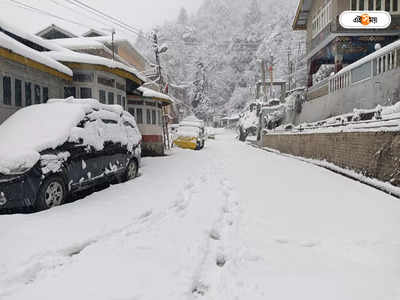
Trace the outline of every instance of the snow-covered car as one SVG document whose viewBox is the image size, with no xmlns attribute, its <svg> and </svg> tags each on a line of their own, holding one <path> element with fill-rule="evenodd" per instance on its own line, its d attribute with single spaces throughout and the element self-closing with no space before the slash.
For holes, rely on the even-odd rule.
<svg viewBox="0 0 400 300">
<path fill-rule="evenodd" d="M 176 132 L 175 137 L 174 144 L 181 148 L 188 149 L 196 150 L 200 150 L 204 148 L 206 139 L 207 139 L 205 127 L 204 122 L 200 120 L 193 116 L 192 116 L 183 120 L 179 125 L 179 127 Z"/>
<path fill-rule="evenodd" d="M 31 106 L 21 109 L 0 125 L 0 210 L 4 209 L 28 207 L 37 210 L 42 210 L 63 204 L 67 195 L 100 184 L 125 181 L 136 177 L 140 166 L 141 146 L 141 135 L 137 127 L 134 117 L 117 105 L 104 105 L 93 99 L 70 99 L 54 99 L 45 104 Z"/>
</svg>

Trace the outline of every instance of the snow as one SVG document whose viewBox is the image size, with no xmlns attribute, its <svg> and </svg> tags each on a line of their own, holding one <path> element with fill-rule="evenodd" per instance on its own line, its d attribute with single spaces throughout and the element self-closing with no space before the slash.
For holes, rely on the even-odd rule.
<svg viewBox="0 0 400 300">
<path fill-rule="evenodd" d="M 78 38 L 69 38 L 55 39 L 51 40 L 58 45 L 71 50 L 88 49 L 101 49 L 105 48 L 104 44 L 92 38 L 80 37 Z"/>
<path fill-rule="evenodd" d="M 51 58 L 61 62 L 67 62 L 82 63 L 100 65 L 105 66 L 112 69 L 120 69 L 128 72 L 134 75 L 144 82 L 148 82 L 147 81 L 146 77 L 140 74 L 138 70 L 136 70 L 133 66 L 129 66 L 124 64 L 117 61 L 114 61 L 110 59 L 98 56 L 82 53 L 75 52 L 67 49 L 62 50 L 64 51 L 55 51 L 45 52 Z"/>
<path fill-rule="evenodd" d="M 40 37 L 21 30 L 17 28 L 16 27 L 4 22 L 3 20 L 0 20 L 0 28 L 1 28 L 5 31 L 9 32 L 18 36 L 26 40 L 30 41 L 47 49 L 53 51 L 58 51 L 63 49 L 63 48 L 54 43 L 50 40 L 46 40 Z"/>
<path fill-rule="evenodd" d="M 200 135 L 200 128 L 198 127 L 186 126 L 182 126 L 178 128 L 176 133 L 175 135 L 177 138 L 182 137 L 192 138 L 197 137 Z"/>
<path fill-rule="evenodd" d="M 143 96 L 149 98 L 155 98 L 162 99 L 166 100 L 171 103 L 174 103 L 174 101 L 172 98 L 165 94 L 158 92 L 155 91 L 151 89 L 143 87 L 139 87 L 138 89 L 142 94 L 143 92 Z"/>
<path fill-rule="evenodd" d="M 38 162 L 41 157 L 40 152 L 49 149 L 55 149 L 68 141 L 75 142 L 82 140 L 84 145 L 91 146 L 98 150 L 102 150 L 106 141 L 110 141 L 126 145 L 130 151 L 141 141 L 141 135 L 138 129 L 134 118 L 126 112 L 118 105 L 105 105 L 94 99 L 75 99 L 71 97 L 67 99 L 50 99 L 47 104 L 34 105 L 19 110 L 0 126 L 0 158 L 0 172 L 7 174 L 15 172 L 21 172 L 31 168 Z M 76 126 L 86 117 L 92 121 L 86 123 L 84 128 Z M 113 120 L 116 124 L 105 124 L 102 120 Z M 127 122 L 132 126 L 128 127 L 121 124 L 121 120 Z M 54 162 L 49 167 L 45 171 L 54 169 Z M 50 164 L 49 157 L 45 156 L 44 160 Z M 56 164 L 61 162 L 57 160 Z"/>
<path fill-rule="evenodd" d="M 201 151 L 174 149 L 168 157 L 144 159 L 140 177 L 133 181 L 117 185 L 70 204 L 37 214 L 0 216 L 0 273 L 0 299 L 5 300 L 48 299 L 93 299 L 102 300 L 117 299 L 204 299 L 355 300 L 399 299 L 400 262 L 399 257 L 400 204 L 399 200 L 363 184 L 307 163 L 257 149 L 236 141 L 231 133 L 226 132 Z"/>
<path fill-rule="evenodd" d="M 0 158 L 0 173 L 9 173 L 29 169 L 35 165 L 40 159 L 40 152 L 46 149 L 53 149 L 65 143 L 68 139 L 71 128 L 75 127 L 85 116 L 85 112 L 81 106 L 62 103 L 56 104 L 43 104 L 26 107 L 18 111 L 6 120 L 0 127 Z"/>
<path fill-rule="evenodd" d="M 72 70 L 53 59 L 48 57 L 44 54 L 40 52 L 26 46 L 13 39 L 4 33 L 0 32 L 0 47 L 7 49 L 15 53 L 47 66 L 53 69 L 65 74 L 69 76 L 73 76 Z"/>
<path fill-rule="evenodd" d="M 193 115 L 191 116 L 189 116 L 182 120 L 179 125 L 182 126 L 197 127 L 202 128 L 200 127 L 204 127 L 204 122 L 201 120 L 200 120 Z"/>
</svg>

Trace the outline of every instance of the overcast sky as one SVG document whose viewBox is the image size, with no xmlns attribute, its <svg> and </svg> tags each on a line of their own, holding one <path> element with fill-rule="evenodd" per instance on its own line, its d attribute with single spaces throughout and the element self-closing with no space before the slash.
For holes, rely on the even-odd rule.
<svg viewBox="0 0 400 300">
<path fill-rule="evenodd" d="M 89 27 L 94 27 L 98 29 L 105 28 L 111 28 L 112 25 L 103 20 L 99 20 L 92 15 L 85 13 L 80 9 L 71 5 L 65 0 L 18 0 L 18 1 L 63 17 L 81 24 L 83 24 L 79 26 L 53 18 L 19 8 L 8 0 L 0 0 L 0 20 L 16 26 L 31 33 L 35 33 L 49 24 L 56 24 L 67 28 L 75 33 L 80 34 L 88 30 Z M 181 7 L 185 7 L 190 14 L 195 12 L 201 4 L 202 0 L 80 0 L 91 6 L 115 17 L 119 18 L 133 27 L 147 31 L 151 30 L 155 25 L 162 25 L 165 21 L 174 20 L 178 15 Z"/>
</svg>

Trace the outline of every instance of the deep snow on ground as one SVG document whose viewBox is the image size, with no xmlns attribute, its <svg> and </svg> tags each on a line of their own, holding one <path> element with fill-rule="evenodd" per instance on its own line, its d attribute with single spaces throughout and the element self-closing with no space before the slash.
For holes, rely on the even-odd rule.
<svg viewBox="0 0 400 300">
<path fill-rule="evenodd" d="M 46 299 L 108 299 L 112 300 L 159 299 L 338 299 L 365 300 L 400 299 L 400 201 L 372 188 L 318 167 L 293 159 L 260 150 L 234 140 L 232 134 L 228 132 L 211 141 L 203 151 L 174 149 L 169 157 L 145 159 L 141 177 L 131 182 L 114 186 L 73 203 L 44 212 L 30 215 L 0 216 L 0 300 Z"/>
</svg>

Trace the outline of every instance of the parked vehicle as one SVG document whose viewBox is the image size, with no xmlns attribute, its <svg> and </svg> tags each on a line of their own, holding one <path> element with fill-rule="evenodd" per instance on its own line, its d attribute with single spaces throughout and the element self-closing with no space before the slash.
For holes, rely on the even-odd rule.
<svg viewBox="0 0 400 300">
<path fill-rule="evenodd" d="M 175 137 L 174 144 L 181 148 L 188 149 L 196 150 L 200 150 L 204 148 L 206 139 L 207 139 L 205 127 L 204 122 L 200 120 L 193 116 L 192 116 L 183 120 L 179 125 L 179 127 L 176 132 Z"/>
<path fill-rule="evenodd" d="M 140 166 L 141 142 L 141 137 L 134 118 L 117 105 L 104 105 L 95 100 L 88 99 L 82 100 L 70 98 L 65 100 L 51 100 L 46 104 L 35 105 L 21 109 L 0 125 L 0 210 L 5 209 L 29 207 L 38 210 L 43 210 L 63 204 L 69 194 L 90 188 L 100 184 L 125 181 L 136 178 Z"/>
</svg>

